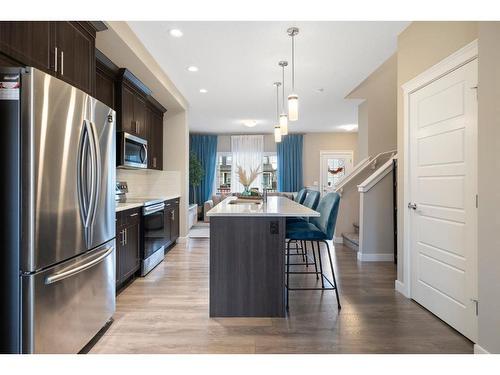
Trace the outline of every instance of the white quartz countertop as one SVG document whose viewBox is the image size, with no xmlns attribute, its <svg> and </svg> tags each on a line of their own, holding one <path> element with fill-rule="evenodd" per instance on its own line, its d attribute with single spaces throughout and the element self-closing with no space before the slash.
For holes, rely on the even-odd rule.
<svg viewBox="0 0 500 375">
<path fill-rule="evenodd" d="M 123 202 L 125 203 L 116 202 L 116 206 L 115 211 L 118 212 L 128 210 L 130 209 L 144 206 L 144 202 L 145 202 L 150 199 L 159 199 L 165 201 L 180 198 L 180 195 L 170 195 L 172 196 L 167 196 L 151 198 L 140 198 L 144 200 L 142 202 L 137 200 L 139 199 L 130 197 L 131 202 Z"/>
<path fill-rule="evenodd" d="M 285 197 L 275 196 L 270 196 L 266 204 L 262 203 L 258 204 L 252 203 L 246 203 L 231 204 L 230 202 L 238 198 L 236 197 L 228 197 L 211 209 L 206 215 L 210 217 L 215 216 L 254 216 L 277 217 L 319 217 L 320 213 L 302 205 Z"/>
</svg>

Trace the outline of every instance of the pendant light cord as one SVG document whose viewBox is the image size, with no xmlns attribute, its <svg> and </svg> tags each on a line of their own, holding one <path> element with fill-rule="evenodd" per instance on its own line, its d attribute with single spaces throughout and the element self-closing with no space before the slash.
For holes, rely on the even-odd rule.
<svg viewBox="0 0 500 375">
<path fill-rule="evenodd" d="M 279 124 L 279 86 L 280 85 L 276 84 L 277 94 L 277 118 Z"/>
<path fill-rule="evenodd" d="M 285 67 L 286 66 L 282 65 L 282 113 L 285 113 L 285 96 L 284 98 L 285 92 L 285 84 L 284 86 L 285 78 L 285 72 L 284 74 Z"/>
<path fill-rule="evenodd" d="M 294 37 L 296 36 L 292 35 L 292 92 L 295 92 L 294 85 Z"/>
</svg>

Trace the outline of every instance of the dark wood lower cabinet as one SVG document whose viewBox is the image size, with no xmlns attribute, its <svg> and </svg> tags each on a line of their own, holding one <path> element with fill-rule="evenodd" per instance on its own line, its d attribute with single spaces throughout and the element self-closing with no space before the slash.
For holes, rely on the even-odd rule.
<svg viewBox="0 0 500 375">
<path fill-rule="evenodd" d="M 169 200 L 165 202 L 166 216 L 167 220 L 169 221 L 169 225 L 166 226 L 166 230 L 168 233 L 169 243 L 167 251 L 175 245 L 176 241 L 179 237 L 179 198 L 175 199 Z"/>
<path fill-rule="evenodd" d="M 116 285 L 118 291 L 125 283 L 131 279 L 140 268 L 141 225 L 141 208 L 134 209 L 118 212 L 116 222 Z"/>
</svg>

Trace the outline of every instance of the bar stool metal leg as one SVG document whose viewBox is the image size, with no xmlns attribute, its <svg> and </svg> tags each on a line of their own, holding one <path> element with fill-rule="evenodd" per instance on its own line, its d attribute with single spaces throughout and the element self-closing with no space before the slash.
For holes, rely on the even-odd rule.
<svg viewBox="0 0 500 375">
<path fill-rule="evenodd" d="M 335 287 L 335 291 L 338 305 L 338 308 L 341 309 L 341 306 L 339 296 L 338 289 L 336 281 L 334 269 L 332 260 L 330 252 L 330 248 L 328 242 L 324 241 L 327 247 L 328 257 L 329 257 L 329 261 L 331 268 L 332 275 L 334 287 Z"/>
<path fill-rule="evenodd" d="M 312 241 L 311 242 L 312 248 L 312 252 L 313 258 L 315 269 L 316 275 L 316 279 L 319 279 L 317 263 L 314 247 L 314 245 Z M 307 243 L 307 241 L 303 241 L 305 242 L 306 245 Z"/>
<path fill-rule="evenodd" d="M 307 247 L 304 245 L 306 245 L 306 241 L 301 241 L 301 244 L 305 258 L 306 267 L 307 269 L 309 265 L 308 254 Z"/>
<path fill-rule="evenodd" d="M 316 241 L 318 253 L 319 264 L 320 268 L 321 276 L 321 280 L 322 288 L 324 288 L 324 280 L 322 264 L 321 253 L 320 249 L 320 245 L 319 241 Z"/>
<path fill-rule="evenodd" d="M 290 241 L 288 241 L 287 246 L 287 250 L 286 269 L 286 308 L 288 311 L 289 307 L 289 285 L 290 265 Z"/>
</svg>

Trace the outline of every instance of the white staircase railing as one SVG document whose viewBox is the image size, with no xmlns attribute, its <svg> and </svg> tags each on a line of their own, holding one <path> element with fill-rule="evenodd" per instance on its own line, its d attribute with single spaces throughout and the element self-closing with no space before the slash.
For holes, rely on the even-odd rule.
<svg viewBox="0 0 500 375">
<path fill-rule="evenodd" d="M 393 159 L 397 159 L 397 155 L 393 155 L 380 167 L 372 174 L 360 184 L 358 186 L 358 192 L 363 193 L 367 192 L 383 178 L 393 170 Z"/>
<path fill-rule="evenodd" d="M 382 152 L 375 156 L 366 158 L 360 162 L 356 165 L 351 173 L 342 180 L 334 187 L 334 191 L 342 195 L 345 187 L 353 182 L 360 174 L 369 169 L 374 170 L 379 166 L 381 162 L 385 164 L 390 159 L 392 164 L 392 158 L 396 155 L 397 151 L 395 150 L 390 151 Z"/>
</svg>

